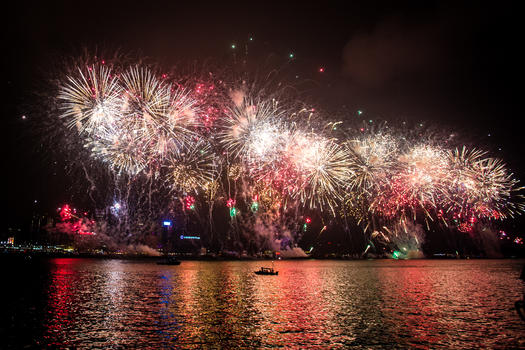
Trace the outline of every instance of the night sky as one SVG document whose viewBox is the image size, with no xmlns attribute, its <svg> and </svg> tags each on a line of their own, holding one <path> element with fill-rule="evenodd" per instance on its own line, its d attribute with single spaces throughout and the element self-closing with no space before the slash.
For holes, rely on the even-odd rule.
<svg viewBox="0 0 525 350">
<path fill-rule="evenodd" d="M 60 1 L 62 2 L 11 2 L 14 7 L 4 12 L 3 33 L 4 98 L 3 103 L 3 198 L 9 209 L 3 210 L 2 231 L 30 216 L 36 199 L 41 211 L 50 210 L 68 198 L 68 191 L 63 181 L 65 174 L 52 165 L 41 149 L 30 111 L 36 109 L 33 96 L 41 86 L 46 67 L 62 57 L 78 54 L 84 48 L 118 49 L 149 57 L 159 62 L 175 63 L 230 58 L 232 42 L 242 46 L 251 36 L 250 55 L 285 59 L 292 52 L 296 55 L 291 67 L 300 78 L 315 81 L 318 88 L 311 92 L 321 109 L 330 111 L 363 109 L 370 118 L 382 118 L 394 122 L 402 120 L 429 122 L 437 127 L 458 131 L 463 137 L 503 158 L 520 179 L 525 179 L 525 167 L 521 158 L 522 148 L 521 109 L 519 103 L 523 56 L 518 53 L 522 42 L 521 14 L 512 2 L 498 1 L 491 5 L 465 4 L 458 6 L 453 2 L 353 2 L 344 6 L 321 1 L 313 5 L 245 1 L 236 5 L 196 3 L 195 7 L 182 6 L 176 2 L 109 3 Z"/>
</svg>

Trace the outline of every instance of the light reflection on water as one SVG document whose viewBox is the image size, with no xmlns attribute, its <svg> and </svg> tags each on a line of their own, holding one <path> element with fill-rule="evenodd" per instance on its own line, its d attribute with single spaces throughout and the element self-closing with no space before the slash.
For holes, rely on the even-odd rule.
<svg viewBox="0 0 525 350">
<path fill-rule="evenodd" d="M 23 323 L 19 318 L 34 317 L 42 328 L 29 327 L 25 343 L 56 347 L 111 348 L 147 347 L 154 348 L 273 348 L 277 347 L 296 348 L 399 347 L 426 348 L 525 347 L 525 322 L 521 321 L 511 306 L 522 296 L 523 286 L 518 277 L 523 261 L 501 260 L 452 261 L 448 260 L 376 261 L 277 261 L 274 266 L 279 270 L 279 276 L 258 276 L 252 272 L 268 262 L 209 262 L 185 261 L 179 266 L 157 265 L 153 262 L 76 259 L 53 259 L 39 273 L 49 277 L 31 286 L 40 290 L 42 302 L 21 299 L 19 309 L 34 303 L 34 311 L 13 315 L 14 327 Z"/>
</svg>

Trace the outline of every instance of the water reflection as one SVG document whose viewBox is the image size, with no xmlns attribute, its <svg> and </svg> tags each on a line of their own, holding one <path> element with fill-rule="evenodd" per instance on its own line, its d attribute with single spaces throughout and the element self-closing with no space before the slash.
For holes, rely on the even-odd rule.
<svg viewBox="0 0 525 350">
<path fill-rule="evenodd" d="M 279 271 L 279 276 L 258 276 L 252 273 L 262 264 L 254 262 L 184 262 L 179 266 L 161 266 L 154 263 L 107 260 L 56 259 L 49 262 L 49 279 L 40 285 L 46 301 L 45 312 L 35 314 L 42 320 L 43 332 L 29 329 L 38 344 L 54 347 L 111 348 L 147 347 L 154 348 L 349 348 L 390 348 L 394 347 L 431 348 L 442 346 L 447 348 L 500 347 L 525 347 L 522 322 L 510 307 L 520 296 L 522 285 L 518 278 L 521 261 L 279 261 L 275 266 Z"/>
<path fill-rule="evenodd" d="M 49 299 L 46 322 L 45 321 L 46 332 L 44 336 L 45 343 L 54 346 L 61 346 L 68 345 L 68 341 L 65 337 L 69 330 L 73 321 L 72 319 L 71 312 L 74 312 L 73 300 L 73 290 L 74 286 L 71 285 L 74 264 L 76 263 L 76 259 L 57 259 L 55 262 L 55 269 L 51 280 L 49 294 Z"/>
<path fill-rule="evenodd" d="M 414 345 L 426 348 L 439 344 L 449 348 L 460 348 L 491 347 L 512 344 L 522 346 L 525 342 L 523 335 L 523 324 L 517 321 L 511 308 L 511 301 L 518 298 L 521 286 L 517 279 L 516 270 L 517 265 L 512 266 L 496 261 L 458 261 L 453 263 L 449 261 L 404 261 L 399 269 L 399 264 L 385 270 L 380 276 L 385 289 L 390 287 L 393 291 L 384 294 L 386 298 L 384 307 L 386 319 L 390 319 L 395 330 L 396 342 L 400 342 L 409 338 Z"/>
</svg>

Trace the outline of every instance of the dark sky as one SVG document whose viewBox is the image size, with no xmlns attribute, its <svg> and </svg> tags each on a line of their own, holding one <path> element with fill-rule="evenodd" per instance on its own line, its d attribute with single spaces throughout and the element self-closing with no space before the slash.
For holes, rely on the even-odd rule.
<svg viewBox="0 0 525 350">
<path fill-rule="evenodd" d="M 4 39 L 3 56 L 5 71 L 4 88 L 8 90 L 3 105 L 4 198 L 10 205 L 1 228 L 27 213 L 34 198 L 51 204 L 67 194 L 59 193 L 50 201 L 49 191 L 61 191 L 49 178 L 50 170 L 34 151 L 37 141 L 31 132 L 31 114 L 23 121 L 30 99 L 49 63 L 58 57 L 79 52 L 82 47 L 118 48 L 124 51 L 138 52 L 162 62 L 177 62 L 231 56 L 231 43 L 243 44 L 252 35 L 254 55 L 275 55 L 284 59 L 291 52 L 295 53 L 296 74 L 319 81 L 318 99 L 323 108 L 334 109 L 345 106 L 351 109 L 362 108 L 371 117 L 428 121 L 439 127 L 456 129 L 499 153 L 523 179 L 525 173 L 521 158 L 521 106 L 520 102 L 523 56 L 518 52 L 523 43 L 520 13 L 514 3 L 501 1 L 480 5 L 476 2 L 418 1 L 410 2 L 372 1 L 332 3 L 320 1 L 313 5 L 284 2 L 246 1 L 228 6 L 217 0 L 210 6 L 203 2 L 194 2 L 196 6 L 182 5 L 177 1 L 161 2 L 150 1 L 113 3 L 109 2 L 50 1 L 28 2 L 13 2 L 14 8 L 4 13 L 3 29 Z M 324 73 L 318 73 L 319 66 L 326 68 Z"/>
</svg>

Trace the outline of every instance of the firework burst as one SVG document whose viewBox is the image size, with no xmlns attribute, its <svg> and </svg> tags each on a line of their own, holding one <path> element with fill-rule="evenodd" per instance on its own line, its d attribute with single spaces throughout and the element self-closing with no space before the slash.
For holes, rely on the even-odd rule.
<svg viewBox="0 0 525 350">
<path fill-rule="evenodd" d="M 86 147 L 90 149 L 94 157 L 108 164 L 109 168 L 114 170 L 118 174 L 127 174 L 133 176 L 137 175 L 144 171 L 148 165 L 150 149 L 143 142 L 143 138 L 139 136 L 136 130 L 120 129 L 114 128 L 111 133 L 106 133 L 91 140 L 86 143 Z"/>
<path fill-rule="evenodd" d="M 122 127 L 134 130 L 139 130 L 138 134 L 145 138 L 144 142 L 151 145 L 155 152 L 162 154 L 166 149 L 168 139 L 180 145 L 189 140 L 193 135 L 191 128 L 194 124 L 196 111 L 192 110 L 197 101 L 190 98 L 188 93 L 182 89 L 175 89 L 170 85 L 164 83 L 157 79 L 150 69 L 136 66 L 131 68 L 121 76 L 121 80 L 125 91 L 124 95 Z"/>
<path fill-rule="evenodd" d="M 392 135 L 379 133 L 375 135 L 367 135 L 366 137 L 347 140 L 343 145 L 348 149 L 351 159 L 349 166 L 350 171 L 349 176 L 349 190 L 357 194 L 357 196 L 369 196 L 377 192 L 380 186 L 386 182 L 394 167 L 399 150 L 398 142 Z"/>
<path fill-rule="evenodd" d="M 291 160 L 298 173 L 298 180 L 297 190 L 293 196 L 297 197 L 311 208 L 318 208 L 322 209 L 328 207 L 333 211 L 337 201 L 342 199 L 341 189 L 343 189 L 349 178 L 349 164 L 350 158 L 347 152 L 333 140 L 311 134 L 296 133 L 293 138 L 288 154 L 291 156 Z"/>
<path fill-rule="evenodd" d="M 66 76 L 67 82 L 61 86 L 58 98 L 60 102 L 61 118 L 65 120 L 66 125 L 70 128 L 76 127 L 79 134 L 87 133 L 88 135 L 92 135 L 105 132 L 113 127 L 113 123 L 120 117 L 123 100 L 122 99 L 122 90 L 118 80 L 112 72 L 110 68 L 103 66 L 98 66 L 92 65 L 83 70 L 79 68 L 77 76 Z"/>
<path fill-rule="evenodd" d="M 274 100 L 269 101 L 261 100 L 249 100 L 245 98 L 242 103 L 233 107 L 219 136 L 222 144 L 227 151 L 234 157 L 238 157 L 249 162 L 271 162 L 276 159 L 273 157 L 278 154 L 285 136 L 281 123 L 285 113 L 284 109 L 279 108 Z"/>
<path fill-rule="evenodd" d="M 480 218 L 501 219 L 508 216 L 512 217 L 518 212 L 523 210 L 523 206 L 518 199 L 518 193 L 522 188 L 518 188 L 518 180 L 514 179 L 513 174 L 508 171 L 505 164 L 499 159 L 486 157 L 486 153 L 475 149 L 469 150 L 464 147 L 460 150 L 456 149 L 448 153 L 454 175 L 452 200 L 448 203 L 449 207 L 447 211 L 453 213 L 454 218 L 461 217 L 466 218 L 473 217 Z"/>
<path fill-rule="evenodd" d="M 217 161 L 209 143 L 205 140 L 200 140 L 182 148 L 177 152 L 171 153 L 168 159 L 166 167 L 167 171 L 167 183 L 171 189 L 185 193 L 193 192 L 197 194 L 200 189 L 207 190 L 210 185 L 212 185 L 217 175 Z"/>
<path fill-rule="evenodd" d="M 382 187 L 382 193 L 373 200 L 370 206 L 371 211 L 378 212 L 388 218 L 399 218 L 401 222 L 405 222 L 409 218 L 416 222 L 418 212 L 422 211 L 426 220 L 433 220 L 433 213 L 441 202 L 445 201 L 448 197 L 447 187 L 450 176 L 446 154 L 442 148 L 425 144 L 421 144 L 413 147 L 399 157 L 396 169 L 390 177 L 389 182 Z"/>
</svg>

